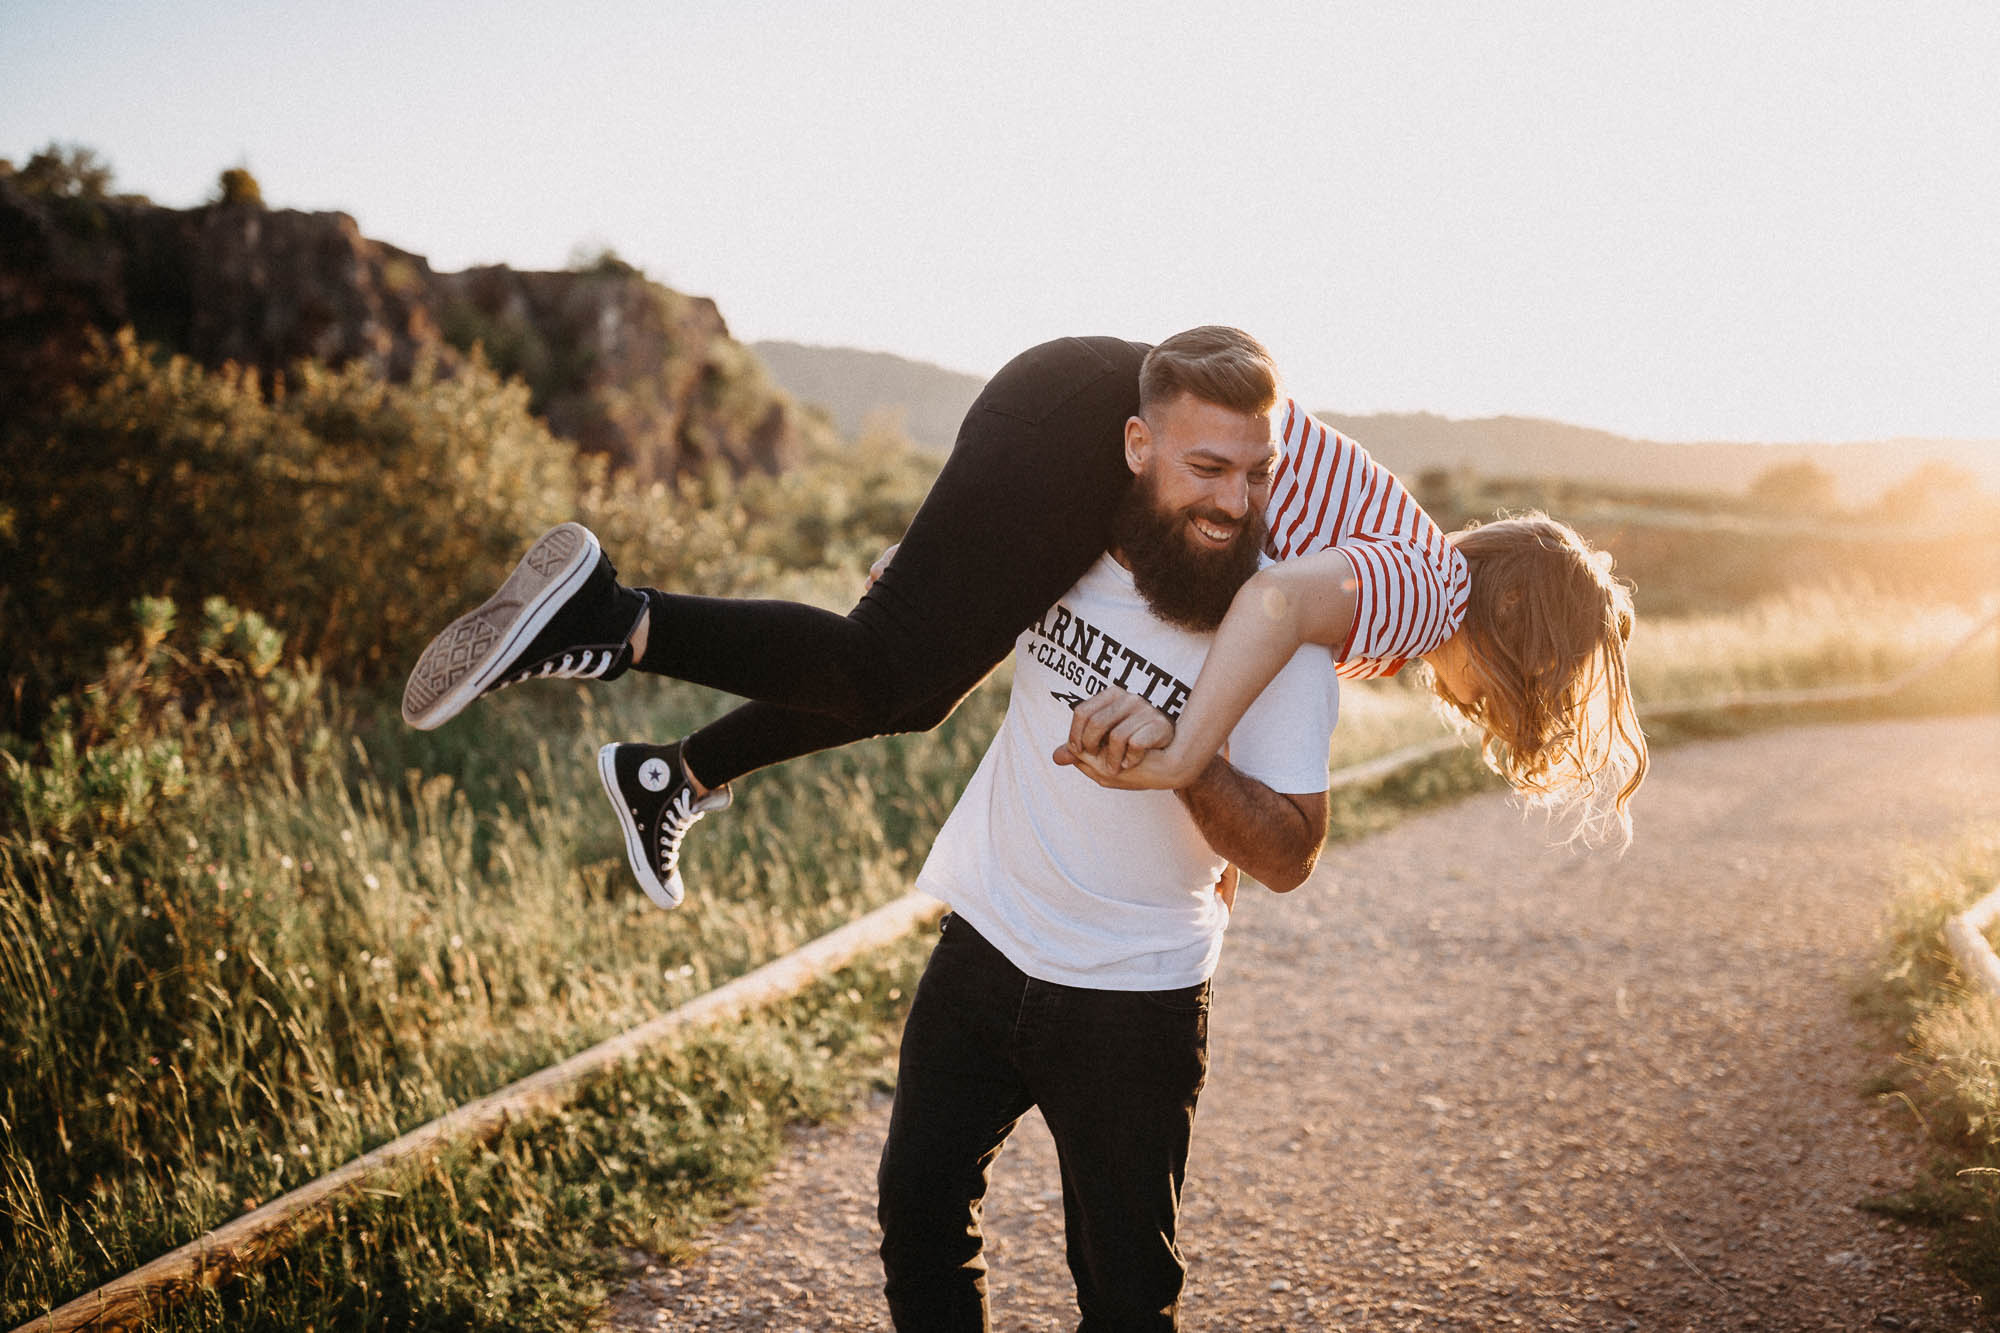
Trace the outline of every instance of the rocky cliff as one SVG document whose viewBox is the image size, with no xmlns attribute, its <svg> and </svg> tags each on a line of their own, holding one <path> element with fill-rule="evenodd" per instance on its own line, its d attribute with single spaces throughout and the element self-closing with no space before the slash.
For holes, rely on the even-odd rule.
<svg viewBox="0 0 2000 1333">
<path fill-rule="evenodd" d="M 755 356 L 732 338 L 712 301 L 675 292 L 612 260 L 586 271 L 522 272 L 500 267 L 436 273 L 423 257 L 363 236 L 351 216 L 219 203 L 181 211 L 139 201 L 33 196 L 0 178 L 0 411 L 45 395 L 61 384 L 92 330 L 132 326 L 141 338 L 213 366 L 228 362 L 256 366 L 271 383 L 295 360 L 363 364 L 390 379 L 404 379 L 426 358 L 448 373 L 478 345 L 499 369 L 523 377 L 553 431 L 650 479 L 665 479 L 721 464 L 737 472 L 782 470 L 826 427 L 773 385 Z"/>
</svg>

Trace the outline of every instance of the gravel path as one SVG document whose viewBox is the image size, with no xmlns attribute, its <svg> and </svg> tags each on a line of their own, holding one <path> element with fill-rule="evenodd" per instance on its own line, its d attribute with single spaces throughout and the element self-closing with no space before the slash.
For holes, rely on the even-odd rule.
<svg viewBox="0 0 2000 1333">
<path fill-rule="evenodd" d="M 1848 1007 L 1906 848 L 1950 842 L 1967 820 L 2000 812 L 2000 718 L 1809 727 L 1663 752 L 1639 807 L 1640 839 L 1623 859 L 1546 849 L 1541 825 L 1498 796 L 1476 798 L 1327 852 L 1316 879 L 1285 900 L 1248 888 L 1217 978 L 1211 1077 L 1200 1108 L 1181 1233 L 1191 1271 L 1183 1321 L 1192 1330 L 1961 1330 L 1983 1326 L 1973 1301 L 1925 1265 L 1925 1238 L 1854 1207 L 1911 1181 L 1920 1155 L 1906 1111 L 1861 1092 L 1889 1058 Z M 648 1270 L 612 1303 L 619 1329 L 854 1330 L 887 1328 L 874 1252 L 873 1171 L 887 1117 L 882 1103 L 845 1125 L 804 1134 L 753 1206 L 722 1227 L 694 1262 Z M 1047 1130 L 1031 1117 L 1001 1157 L 987 1214 L 996 1330 L 1068 1330 L 1076 1322 Z"/>
</svg>

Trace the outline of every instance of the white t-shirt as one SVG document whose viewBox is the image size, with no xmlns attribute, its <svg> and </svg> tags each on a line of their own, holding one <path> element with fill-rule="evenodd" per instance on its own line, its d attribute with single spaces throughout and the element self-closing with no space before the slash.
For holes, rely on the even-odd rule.
<svg viewBox="0 0 2000 1333">
<path fill-rule="evenodd" d="M 947 902 L 1023 972 L 1040 980 L 1104 990 L 1163 990 L 1195 985 L 1211 976 L 1229 916 L 1212 889 L 1226 862 L 1211 850 L 1173 791 L 1114 791 L 1051 759 L 1067 738 L 1073 705 L 1115 683 L 1179 717 L 1213 638 L 1175 627 L 1152 615 L 1126 569 L 1106 555 L 1017 641 L 1016 668 L 1007 717 L 936 840 L 916 887 Z M 1326 789 L 1327 757 L 1338 708 L 1338 679 L 1327 651 L 1301 650 L 1249 709 L 1230 736 L 1229 759 L 1240 770 L 1280 793 L 1319 793 Z"/>
</svg>

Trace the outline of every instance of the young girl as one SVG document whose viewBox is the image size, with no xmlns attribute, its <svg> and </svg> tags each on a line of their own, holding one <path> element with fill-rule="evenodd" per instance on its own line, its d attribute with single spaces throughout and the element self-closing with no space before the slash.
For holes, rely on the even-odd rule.
<svg viewBox="0 0 2000 1333">
<path fill-rule="evenodd" d="M 1577 811 L 1576 833 L 1589 837 L 1609 828 L 1630 843 L 1629 804 L 1648 768 L 1647 747 L 1630 698 L 1623 651 L 1634 622 L 1630 591 L 1611 576 L 1609 554 L 1593 550 L 1574 530 L 1543 513 L 1529 513 L 1463 529 L 1446 539 L 1466 567 L 1462 620 L 1420 655 L 1439 699 L 1482 729 L 1486 763 L 1533 803 Z M 1336 546 L 1292 554 L 1256 574 L 1235 597 L 1178 725 L 1124 691 L 1109 689 L 1079 706 L 1059 762 L 1076 764 L 1102 785 L 1129 789 L 1178 788 L 1191 781 L 1220 748 L 1236 720 L 1295 651 L 1316 643 L 1347 653 L 1365 616 L 1356 575 L 1362 553 Z M 1344 656 L 1339 673 L 1350 677 L 1383 674 L 1381 661 Z"/>
<path fill-rule="evenodd" d="M 753 700 L 675 744 L 612 743 L 599 751 L 600 776 L 623 828 L 635 877 L 662 907 L 680 902 L 679 845 L 692 822 L 730 803 L 730 781 L 767 764 L 867 737 L 934 728 L 1108 547 L 1112 519 L 1132 482 L 1124 451 L 1128 421 L 1187 392 L 1248 414 L 1278 414 L 1277 373 L 1268 352 L 1246 333 L 1212 326 L 1183 332 L 1153 348 L 1113 338 L 1066 338 L 1028 350 L 997 373 L 968 412 L 951 455 L 891 560 L 846 617 L 784 601 L 709 598 L 625 587 L 587 529 L 567 523 L 542 536 L 491 599 L 447 625 L 420 657 L 404 693 L 404 719 L 421 729 L 439 726 L 481 695 L 528 678 L 613 678 L 632 667 L 710 686 Z M 1351 623 L 1339 628 L 1335 609 L 1267 579 L 1256 592 L 1292 595 L 1299 615 L 1252 634 L 1226 620 L 1231 666 L 1179 745 L 1156 758 L 1161 765 L 1192 765 L 1194 745 L 1215 746 L 1276 666 L 1264 669 L 1282 636 L 1330 644 L 1350 675 L 1386 674 L 1451 642 L 1472 613 L 1471 552 L 1449 543 L 1396 480 L 1355 446 L 1289 403 L 1267 509 L 1275 551 L 1297 557 L 1310 582 L 1330 574 L 1354 601 Z M 1549 746 L 1574 715 L 1625 697 L 1621 653 L 1590 692 L 1557 684 L 1547 663 L 1528 697 L 1493 688 L 1465 705 L 1499 742 L 1490 752 L 1531 795 L 1580 790 L 1574 782 L 1550 788 Z M 1508 613 L 1473 626 L 1474 660 L 1535 657 L 1551 600 L 1521 585 L 1534 572 L 1495 564 L 1494 595 Z M 1628 756 L 1596 753 L 1586 788 Z M 1566 709 L 1551 729 L 1526 713 L 1551 706 Z M 1598 591 L 1605 605 L 1622 592 L 1606 579 Z M 1615 733 L 1643 748 L 1636 724 Z M 1139 763 L 1135 782 L 1159 773 Z"/>
</svg>

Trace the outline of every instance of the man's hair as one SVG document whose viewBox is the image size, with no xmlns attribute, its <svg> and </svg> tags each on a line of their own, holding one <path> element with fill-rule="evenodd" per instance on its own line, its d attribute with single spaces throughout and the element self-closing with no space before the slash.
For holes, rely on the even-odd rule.
<svg viewBox="0 0 2000 1333">
<path fill-rule="evenodd" d="M 1461 530 L 1451 539 L 1470 567 L 1469 599 L 1462 634 L 1487 689 L 1483 702 L 1473 708 L 1437 687 L 1440 698 L 1483 728 L 1485 761 L 1531 801 L 1579 816 L 1571 834 L 1590 840 L 1607 833 L 1631 841 L 1629 804 L 1649 769 L 1648 748 L 1632 703 L 1624 653 L 1634 622 L 1631 587 L 1613 575 L 1610 554 L 1594 548 L 1568 525 L 1535 510 Z"/>
<path fill-rule="evenodd" d="M 1195 328 L 1176 334 L 1155 346 L 1144 359 L 1140 372 L 1140 414 L 1168 403 L 1185 393 L 1246 415 L 1268 414 L 1278 403 L 1280 382 L 1276 365 L 1269 351 L 1249 333 L 1231 327 L 1210 325 Z"/>
</svg>

